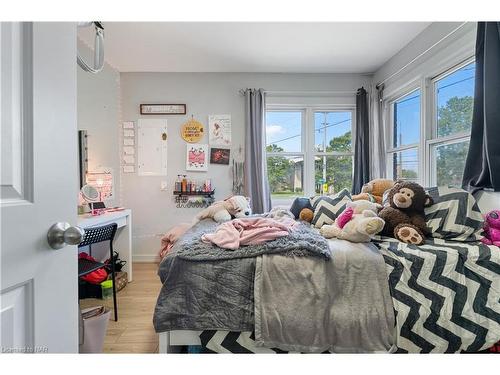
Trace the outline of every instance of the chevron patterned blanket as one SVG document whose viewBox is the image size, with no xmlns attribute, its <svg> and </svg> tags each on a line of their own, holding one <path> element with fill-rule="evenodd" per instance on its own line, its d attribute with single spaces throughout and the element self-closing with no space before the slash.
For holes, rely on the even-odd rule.
<svg viewBox="0 0 500 375">
<path fill-rule="evenodd" d="M 476 352 L 490 347 L 500 340 L 500 248 L 476 242 L 470 243 L 447 241 L 440 239 L 431 240 L 420 246 L 408 245 L 387 237 L 375 242 L 384 257 L 389 278 L 389 285 L 396 314 L 397 344 L 399 352 L 424 353 Z"/>
<path fill-rule="evenodd" d="M 440 239 L 431 240 L 420 246 L 408 245 L 390 238 L 381 238 L 375 242 L 384 257 L 388 276 L 389 286 L 396 316 L 396 344 L 400 353 L 430 353 L 477 352 L 491 347 L 500 340 L 500 248 L 483 244 L 479 242 L 468 243 L 448 241 Z M 200 336 L 204 352 L 263 353 L 283 353 L 283 350 L 257 347 L 253 332 L 203 331 Z"/>
</svg>

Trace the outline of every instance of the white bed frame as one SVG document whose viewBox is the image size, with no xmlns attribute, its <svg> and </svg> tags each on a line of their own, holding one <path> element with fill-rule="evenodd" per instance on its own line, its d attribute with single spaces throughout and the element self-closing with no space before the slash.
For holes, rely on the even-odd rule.
<svg viewBox="0 0 500 375">
<path fill-rule="evenodd" d="M 203 331 L 181 330 L 176 330 L 172 331 L 159 333 L 159 353 L 176 353 L 176 346 L 191 345 L 201 345 L 199 334 Z M 481 212 L 485 213 L 491 210 L 500 208 L 500 193 L 488 192 L 481 191 L 476 198 Z"/>
</svg>

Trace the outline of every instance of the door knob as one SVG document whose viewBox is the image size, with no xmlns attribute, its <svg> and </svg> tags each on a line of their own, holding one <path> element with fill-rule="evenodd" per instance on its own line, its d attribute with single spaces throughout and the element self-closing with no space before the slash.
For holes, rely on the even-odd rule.
<svg viewBox="0 0 500 375">
<path fill-rule="evenodd" d="M 51 226 L 47 234 L 47 238 L 49 245 L 52 249 L 60 249 L 68 245 L 77 245 L 83 240 L 84 234 L 84 230 L 77 226 L 72 226 L 65 222 L 58 222 Z"/>
</svg>

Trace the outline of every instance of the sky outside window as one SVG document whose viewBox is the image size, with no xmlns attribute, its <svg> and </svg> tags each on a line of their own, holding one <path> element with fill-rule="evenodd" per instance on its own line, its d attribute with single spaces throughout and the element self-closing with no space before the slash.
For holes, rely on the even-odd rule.
<svg viewBox="0 0 500 375">
<path fill-rule="evenodd" d="M 272 151 L 295 152 L 302 152 L 301 142 L 302 143 L 302 111 L 266 111 L 266 146 L 275 145 L 274 150 Z"/>
</svg>

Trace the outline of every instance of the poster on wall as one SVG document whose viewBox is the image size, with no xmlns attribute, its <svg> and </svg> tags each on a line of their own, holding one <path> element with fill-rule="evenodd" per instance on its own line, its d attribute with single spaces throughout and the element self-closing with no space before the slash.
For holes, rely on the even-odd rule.
<svg viewBox="0 0 500 375">
<path fill-rule="evenodd" d="M 210 145 L 215 146 L 227 146 L 231 144 L 231 115 L 209 115 L 209 141 Z"/>
<path fill-rule="evenodd" d="M 212 164 L 216 164 L 229 165 L 230 153 L 230 149 L 216 148 L 211 148 L 210 151 L 210 163 Z"/>
<path fill-rule="evenodd" d="M 191 171 L 207 171 L 208 167 L 208 144 L 186 144 L 186 170 Z"/>
</svg>

